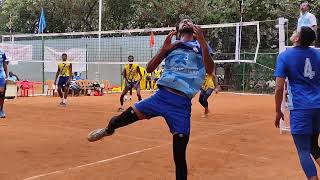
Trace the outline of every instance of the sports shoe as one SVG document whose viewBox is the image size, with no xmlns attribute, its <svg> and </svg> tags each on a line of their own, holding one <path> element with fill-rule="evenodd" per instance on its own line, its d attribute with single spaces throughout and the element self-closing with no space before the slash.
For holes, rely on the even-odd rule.
<svg viewBox="0 0 320 180">
<path fill-rule="evenodd" d="M 118 112 L 124 112 L 125 109 L 121 107 L 119 109 L 118 107 Z"/>
<path fill-rule="evenodd" d="M 1 110 L 0 113 L 0 118 L 5 118 L 6 116 L 3 110 Z"/>
<path fill-rule="evenodd" d="M 103 137 L 112 135 L 113 133 L 110 134 L 108 133 L 106 128 L 101 128 L 103 129 L 98 129 L 94 130 L 88 134 L 87 138 L 89 142 L 92 142 L 102 139 Z"/>
<path fill-rule="evenodd" d="M 67 104 L 63 102 L 60 102 L 60 106 L 66 106 Z"/>
</svg>

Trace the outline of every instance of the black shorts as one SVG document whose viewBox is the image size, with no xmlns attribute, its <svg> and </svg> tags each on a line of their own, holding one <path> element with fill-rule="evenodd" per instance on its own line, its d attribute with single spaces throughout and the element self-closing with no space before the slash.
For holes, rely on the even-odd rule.
<svg viewBox="0 0 320 180">
<path fill-rule="evenodd" d="M 151 81 L 151 76 L 146 76 L 146 81 Z"/>
<path fill-rule="evenodd" d="M 61 76 L 59 77 L 58 86 L 60 87 L 64 87 L 68 85 L 69 84 L 67 84 L 69 80 L 69 76 Z"/>
<path fill-rule="evenodd" d="M 136 81 L 132 82 L 130 82 L 126 85 L 126 89 L 130 90 L 134 88 L 136 89 L 140 88 L 140 83 L 139 83 Z"/>
</svg>

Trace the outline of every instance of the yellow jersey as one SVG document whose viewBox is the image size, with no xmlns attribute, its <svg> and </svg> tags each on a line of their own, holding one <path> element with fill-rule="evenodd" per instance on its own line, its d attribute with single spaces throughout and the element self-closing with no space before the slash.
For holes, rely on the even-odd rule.
<svg viewBox="0 0 320 180">
<path fill-rule="evenodd" d="M 161 70 L 157 70 L 157 68 L 154 72 L 155 78 L 160 78 L 162 74 L 162 70 L 163 72 L 162 68 Z"/>
<path fill-rule="evenodd" d="M 60 70 L 59 75 L 62 76 L 67 77 L 71 75 L 73 73 L 71 72 L 70 71 L 71 63 L 65 62 L 61 63 L 59 63 L 58 66 Z"/>
<path fill-rule="evenodd" d="M 132 82 L 139 81 L 140 77 L 140 76 L 137 69 L 139 68 L 139 65 L 135 64 L 132 64 L 131 68 L 130 65 L 131 64 L 126 64 L 125 67 L 126 73 L 125 75 L 129 82 Z"/>
<path fill-rule="evenodd" d="M 151 73 L 145 73 L 146 76 L 151 77 L 152 76 Z"/>
<path fill-rule="evenodd" d="M 202 89 L 206 91 L 206 90 L 210 89 L 208 88 L 214 89 L 215 87 L 213 80 L 214 77 L 215 79 L 215 75 L 206 74 L 203 85 L 202 84 Z"/>
</svg>

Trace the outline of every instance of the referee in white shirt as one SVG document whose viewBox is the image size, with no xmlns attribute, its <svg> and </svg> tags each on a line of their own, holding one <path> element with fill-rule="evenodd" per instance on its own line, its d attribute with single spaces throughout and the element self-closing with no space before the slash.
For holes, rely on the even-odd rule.
<svg viewBox="0 0 320 180">
<path fill-rule="evenodd" d="M 306 26 L 312 28 L 315 32 L 317 29 L 317 20 L 315 16 L 311 13 L 309 12 L 310 10 L 310 6 L 308 2 L 304 2 L 300 4 L 300 16 L 298 20 L 297 30 L 298 28 L 298 31 L 301 27 Z"/>
</svg>

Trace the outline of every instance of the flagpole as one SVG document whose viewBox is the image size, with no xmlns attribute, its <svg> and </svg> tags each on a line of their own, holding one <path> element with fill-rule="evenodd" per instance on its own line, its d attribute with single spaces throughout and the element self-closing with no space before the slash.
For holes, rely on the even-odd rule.
<svg viewBox="0 0 320 180">
<path fill-rule="evenodd" d="M 101 38 L 102 22 L 102 0 L 99 0 L 99 38 L 98 36 L 99 40 L 98 38 L 99 43 L 98 41 L 99 45 L 98 45 L 99 47 L 99 53 L 98 58 L 100 63 L 101 59 Z M 100 72 L 100 64 L 98 64 L 99 82 L 100 80 L 101 75 Z"/>
<path fill-rule="evenodd" d="M 44 86 L 45 84 L 45 76 L 44 78 L 45 74 L 45 70 L 44 57 L 44 39 L 43 32 L 44 28 L 43 30 L 43 24 L 42 26 L 42 73 L 43 71 L 42 76 L 42 85 L 43 89 L 42 87 L 43 93 L 44 95 L 45 91 Z"/>
</svg>

